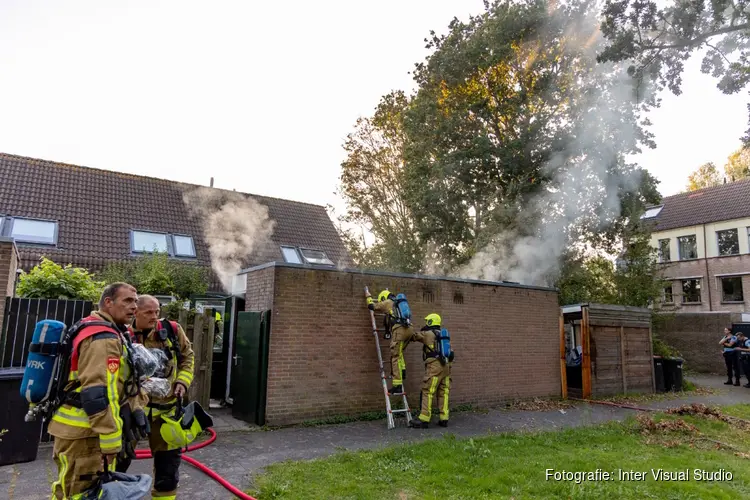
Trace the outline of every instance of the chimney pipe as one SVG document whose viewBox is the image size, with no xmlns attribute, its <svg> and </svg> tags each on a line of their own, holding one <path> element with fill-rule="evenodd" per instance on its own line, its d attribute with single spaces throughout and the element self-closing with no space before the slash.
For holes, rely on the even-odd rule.
<svg viewBox="0 0 750 500">
<path fill-rule="evenodd" d="M 213 187 L 214 185 L 214 179 L 212 176 L 210 179 L 210 187 Z"/>
</svg>

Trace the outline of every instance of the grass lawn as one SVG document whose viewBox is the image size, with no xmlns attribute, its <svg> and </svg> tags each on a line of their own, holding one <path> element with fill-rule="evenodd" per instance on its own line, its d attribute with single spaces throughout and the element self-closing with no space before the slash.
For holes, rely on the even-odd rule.
<svg viewBox="0 0 750 500">
<path fill-rule="evenodd" d="M 417 444 L 396 446 L 374 451 L 340 452 L 326 459 L 297 462 L 289 461 L 269 466 L 263 475 L 257 476 L 251 494 L 260 500 L 275 499 L 427 499 L 546 498 L 731 499 L 750 498 L 750 428 L 704 417 L 656 414 L 598 426 L 553 432 L 492 435 L 473 439 L 458 439 L 450 435 Z M 614 480 L 581 482 L 546 480 L 546 469 L 558 471 L 593 472 L 600 469 L 614 474 Z M 693 476 L 694 469 L 712 472 L 723 469 L 733 475 L 733 480 L 715 481 L 696 481 Z M 689 470 L 689 481 L 657 481 L 652 476 L 651 469 L 674 472 Z M 750 414 L 750 404 L 721 408 L 725 414 L 743 418 Z M 644 480 L 619 480 L 618 469 L 648 472 Z M 717 445 L 716 441 L 727 444 L 730 448 Z"/>
</svg>

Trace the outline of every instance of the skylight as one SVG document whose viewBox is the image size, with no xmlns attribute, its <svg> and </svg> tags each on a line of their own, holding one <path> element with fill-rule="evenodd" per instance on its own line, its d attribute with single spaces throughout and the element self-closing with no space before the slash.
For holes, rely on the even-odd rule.
<svg viewBox="0 0 750 500">
<path fill-rule="evenodd" d="M 652 207 L 647 209 L 645 213 L 641 216 L 641 219 L 648 219 L 653 218 L 659 215 L 663 208 L 663 204 L 662 206 Z"/>
</svg>

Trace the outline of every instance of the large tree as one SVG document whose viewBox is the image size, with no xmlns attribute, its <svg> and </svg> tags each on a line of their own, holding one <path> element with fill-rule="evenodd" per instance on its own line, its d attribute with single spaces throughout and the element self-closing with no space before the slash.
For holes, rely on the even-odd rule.
<svg viewBox="0 0 750 500">
<path fill-rule="evenodd" d="M 354 131 L 348 135 L 344 148 L 347 154 L 346 160 L 342 163 L 339 192 L 347 203 L 347 213 L 339 219 L 342 223 L 368 230 L 375 239 L 374 244 L 367 248 L 361 232 L 350 228 L 343 231 L 343 236 L 353 258 L 359 266 L 399 272 L 418 272 L 422 270 L 424 252 L 415 229 L 414 217 L 404 198 L 403 161 L 404 134 L 403 123 L 403 114 L 409 103 L 404 92 L 396 91 L 383 97 L 377 107 L 373 116 L 358 119 Z"/>
<path fill-rule="evenodd" d="M 657 2 L 653 0 L 607 0 L 604 7 L 602 30 L 609 43 L 600 51 L 599 60 L 603 62 L 633 60 L 629 72 L 639 80 L 655 78 L 660 88 L 668 87 L 676 96 L 680 94 L 685 61 L 698 51 L 705 51 L 701 67 L 703 73 L 710 74 L 717 79 L 717 87 L 726 94 L 735 93 L 745 88 L 750 80 L 750 6 L 746 0 L 679 1 Z M 743 140 L 750 141 L 750 128 Z"/>
<path fill-rule="evenodd" d="M 750 148 L 746 147 L 742 147 L 730 155 L 724 168 L 727 180 L 732 182 L 750 177 Z"/>
<path fill-rule="evenodd" d="M 722 181 L 721 176 L 716 165 L 712 162 L 707 162 L 690 174 L 688 178 L 687 191 L 693 191 L 719 185 Z"/>
<path fill-rule="evenodd" d="M 480 278 L 507 278 L 550 283 L 562 256 L 571 245 L 592 243 L 614 249 L 628 220 L 635 219 L 645 203 L 658 201 L 654 178 L 624 159 L 626 154 L 639 152 L 641 144 L 654 145 L 639 111 L 655 102 L 647 87 L 631 87 L 623 66 L 596 63 L 596 51 L 601 44 L 593 3 L 581 2 L 553 5 L 541 0 L 487 2 L 485 12 L 464 23 L 454 19 L 447 35 L 433 37 L 427 42 L 433 53 L 415 69 L 418 91 L 405 115 L 406 188 L 421 239 L 431 244 L 439 267 L 447 270 L 466 263 L 464 272 Z"/>
</svg>

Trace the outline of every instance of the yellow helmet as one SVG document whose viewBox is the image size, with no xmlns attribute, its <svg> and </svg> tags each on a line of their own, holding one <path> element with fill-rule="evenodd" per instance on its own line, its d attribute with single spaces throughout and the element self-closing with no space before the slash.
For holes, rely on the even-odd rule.
<svg viewBox="0 0 750 500">
<path fill-rule="evenodd" d="M 382 291 L 381 291 L 379 295 L 378 296 L 378 301 L 381 302 L 387 300 L 392 293 L 388 290 L 387 289 Z"/>
<path fill-rule="evenodd" d="M 179 402 L 176 414 L 171 415 L 161 414 L 162 424 L 160 430 L 161 436 L 167 444 L 170 450 L 177 449 L 182 449 L 195 440 L 204 429 L 214 426 L 211 416 L 205 412 L 198 402 L 191 402 L 183 408 Z"/>
<path fill-rule="evenodd" d="M 425 317 L 425 319 L 427 326 L 432 327 L 437 327 L 441 326 L 441 317 L 436 313 L 431 313 Z"/>
</svg>

